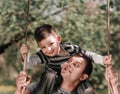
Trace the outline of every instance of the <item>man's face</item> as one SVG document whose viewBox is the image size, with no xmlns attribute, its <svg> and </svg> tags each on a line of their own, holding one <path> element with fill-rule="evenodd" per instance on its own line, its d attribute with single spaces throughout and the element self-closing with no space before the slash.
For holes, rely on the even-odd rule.
<svg viewBox="0 0 120 94">
<path fill-rule="evenodd" d="M 60 40 L 59 36 L 58 36 L 54 34 L 49 34 L 48 37 L 47 37 L 38 43 L 38 46 L 42 51 L 45 55 L 49 56 L 53 56 L 57 55 L 60 48 L 60 44 L 61 40 Z"/>
<path fill-rule="evenodd" d="M 79 78 L 81 77 L 86 66 L 86 63 L 82 57 L 74 56 L 67 61 L 67 62 L 62 65 L 61 76 L 62 74 L 63 79 L 69 81 L 73 82 L 81 79 Z"/>
</svg>

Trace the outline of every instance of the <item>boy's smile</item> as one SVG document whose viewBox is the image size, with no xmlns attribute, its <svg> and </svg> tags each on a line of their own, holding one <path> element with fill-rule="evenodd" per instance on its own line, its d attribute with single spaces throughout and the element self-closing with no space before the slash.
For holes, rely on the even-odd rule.
<svg viewBox="0 0 120 94">
<path fill-rule="evenodd" d="M 58 37 L 51 34 L 49 36 L 38 43 L 38 46 L 42 51 L 45 55 L 50 56 L 54 56 L 58 54 L 60 47 L 60 41 L 56 38 Z"/>
</svg>

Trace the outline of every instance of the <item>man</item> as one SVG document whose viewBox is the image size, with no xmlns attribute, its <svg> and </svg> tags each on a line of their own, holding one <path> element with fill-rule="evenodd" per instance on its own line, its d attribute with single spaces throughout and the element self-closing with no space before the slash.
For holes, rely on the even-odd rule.
<svg viewBox="0 0 120 94">
<path fill-rule="evenodd" d="M 62 82 L 60 86 L 54 88 L 53 93 L 51 94 L 95 94 L 94 90 L 91 90 L 87 88 L 85 91 L 81 91 L 84 89 L 77 89 L 77 86 L 83 83 L 84 83 L 84 81 L 88 79 L 92 71 L 92 64 L 90 60 L 85 56 L 80 54 L 81 55 L 76 55 L 70 58 L 67 62 L 62 65 L 61 76 L 62 74 Z M 27 86 L 30 81 L 30 80 L 24 80 L 26 79 L 26 75 L 23 71 L 22 73 L 20 73 L 16 80 L 17 88 L 15 94 L 20 94 L 20 90 L 21 90 L 23 86 Z M 24 94 L 30 94 L 27 91 L 28 91 L 26 87 L 26 90 L 25 89 Z M 39 90 L 36 92 L 39 94 Z M 19 81 L 22 80 L 21 82 Z M 28 76 L 27 78 L 29 78 Z M 26 83 L 24 82 L 26 81 Z M 82 86 L 81 88 L 83 88 Z"/>
<path fill-rule="evenodd" d="M 95 94 L 94 90 L 93 90 L 89 88 L 85 89 L 85 91 L 77 91 L 77 87 L 78 85 L 83 83 L 84 81 L 88 79 L 92 71 L 92 64 L 90 60 L 86 57 L 82 55 L 81 56 L 77 55 L 75 56 L 74 56 L 67 61 L 67 62 L 62 65 L 62 67 L 61 74 L 63 79 L 62 83 L 59 88 L 57 88 L 54 92 L 53 90 L 53 94 Z M 79 88 L 78 90 L 80 90 Z"/>
</svg>

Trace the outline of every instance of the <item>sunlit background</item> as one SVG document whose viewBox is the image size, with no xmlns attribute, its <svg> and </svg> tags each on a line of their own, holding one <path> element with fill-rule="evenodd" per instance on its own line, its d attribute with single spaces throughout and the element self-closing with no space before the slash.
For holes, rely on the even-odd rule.
<svg viewBox="0 0 120 94">
<path fill-rule="evenodd" d="M 31 54 L 37 51 L 38 49 L 35 41 L 33 35 L 34 31 L 36 27 L 46 23 L 53 25 L 56 29 L 59 34 L 63 37 L 63 41 L 71 42 L 78 45 L 83 49 L 91 51 L 102 55 L 106 55 L 108 50 L 108 48 L 106 40 L 108 38 L 106 32 L 107 34 L 107 1 L 105 0 L 29 0 L 30 1 L 28 4 L 28 0 L 4 0 L 0 0 L 0 94 L 12 94 L 15 90 L 15 79 L 20 71 L 23 70 L 22 64 L 21 63 L 21 59 L 19 51 L 21 44 L 26 42 L 27 38 L 27 42 L 30 47 L 30 49 L 29 53 Z M 120 55 L 120 1 L 118 0 L 110 0 L 110 8 L 109 6 L 110 14 L 109 12 L 110 20 L 110 54 L 112 54 L 113 58 L 113 67 L 119 72 L 120 63 L 119 59 Z M 92 75 L 90 79 L 92 81 L 93 85 L 96 90 L 98 94 L 107 94 L 107 84 L 104 77 L 104 69 L 105 68 L 100 65 L 96 64 L 94 64 L 94 70 Z M 34 76 L 32 80 L 35 80 L 39 77 L 33 74 L 37 73 L 35 72 L 35 68 L 31 69 L 33 70 L 25 71 L 30 75 Z M 42 67 L 39 69 L 43 70 L 43 66 L 39 66 Z M 27 31 L 27 35 L 26 37 L 26 33 Z"/>
</svg>

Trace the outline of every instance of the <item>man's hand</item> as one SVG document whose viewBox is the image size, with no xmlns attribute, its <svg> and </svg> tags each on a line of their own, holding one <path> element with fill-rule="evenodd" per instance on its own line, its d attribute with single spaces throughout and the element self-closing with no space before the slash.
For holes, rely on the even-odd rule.
<svg viewBox="0 0 120 94">
<path fill-rule="evenodd" d="M 30 76 L 26 75 L 27 74 L 23 71 L 21 71 L 16 79 L 16 87 L 17 85 L 15 94 L 20 94 L 23 88 L 23 87 L 27 87 L 30 83 Z"/>
<path fill-rule="evenodd" d="M 112 66 L 108 66 L 107 68 L 106 66 L 105 77 L 108 82 L 110 81 L 113 86 L 117 86 L 118 84 L 118 74 L 114 69 L 113 71 Z"/>
</svg>

